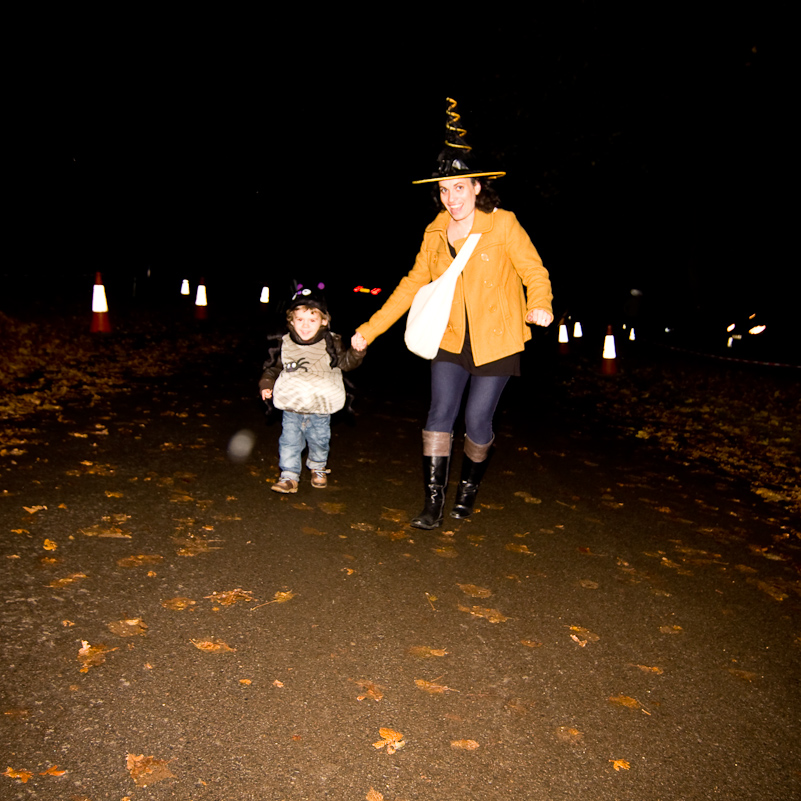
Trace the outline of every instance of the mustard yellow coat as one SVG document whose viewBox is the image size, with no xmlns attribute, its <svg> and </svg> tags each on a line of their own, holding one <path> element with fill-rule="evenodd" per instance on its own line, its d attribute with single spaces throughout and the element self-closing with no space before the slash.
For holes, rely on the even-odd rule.
<svg viewBox="0 0 801 801">
<path fill-rule="evenodd" d="M 455 353 L 461 352 L 465 334 L 465 312 L 469 324 L 471 345 L 475 365 L 479 366 L 523 350 L 525 342 L 531 338 L 531 331 L 525 320 L 526 312 L 538 308 L 551 312 L 552 293 L 548 273 L 528 235 L 511 212 L 499 209 L 490 214 L 476 210 L 472 231 L 482 235 L 457 282 L 449 321 L 440 348 Z M 370 343 L 387 330 L 408 310 L 417 291 L 444 273 L 452 262 L 447 240 L 448 213 L 443 210 L 426 229 L 423 242 L 412 269 L 402 280 L 383 306 L 357 330 Z M 457 253 L 466 240 L 462 239 L 454 243 Z"/>
</svg>

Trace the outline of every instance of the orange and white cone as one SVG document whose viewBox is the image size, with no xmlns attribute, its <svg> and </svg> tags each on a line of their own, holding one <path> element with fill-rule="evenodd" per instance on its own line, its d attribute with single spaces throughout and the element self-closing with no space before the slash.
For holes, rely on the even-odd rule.
<svg viewBox="0 0 801 801">
<path fill-rule="evenodd" d="M 607 332 L 605 337 L 602 358 L 602 374 L 607 375 L 613 375 L 617 373 L 617 370 L 615 341 L 611 324 L 607 328 Z"/>
<path fill-rule="evenodd" d="M 201 278 L 197 288 L 195 304 L 195 319 L 200 320 L 205 320 L 207 317 L 207 296 L 205 282 L 203 278 Z"/>
<path fill-rule="evenodd" d="M 567 324 L 563 319 L 559 325 L 558 337 L 559 349 L 559 354 L 566 355 L 570 353 L 569 345 L 569 338 Z"/>
<path fill-rule="evenodd" d="M 95 281 L 93 288 L 92 303 L 92 319 L 90 328 L 90 332 L 95 333 L 110 333 L 111 329 L 108 312 L 108 307 L 105 290 L 100 272 L 96 272 Z"/>
</svg>

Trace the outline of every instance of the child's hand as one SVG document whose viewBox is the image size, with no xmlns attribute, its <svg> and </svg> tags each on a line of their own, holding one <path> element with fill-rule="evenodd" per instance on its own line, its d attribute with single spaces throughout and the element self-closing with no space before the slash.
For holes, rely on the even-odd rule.
<svg viewBox="0 0 801 801">
<path fill-rule="evenodd" d="M 361 333 L 357 332 L 352 336 L 351 345 L 355 350 L 360 351 L 365 350 L 367 346 L 367 342 Z"/>
<path fill-rule="evenodd" d="M 272 390 L 270 389 L 262 389 L 261 394 L 262 400 L 267 400 L 271 398 L 272 396 Z"/>
</svg>

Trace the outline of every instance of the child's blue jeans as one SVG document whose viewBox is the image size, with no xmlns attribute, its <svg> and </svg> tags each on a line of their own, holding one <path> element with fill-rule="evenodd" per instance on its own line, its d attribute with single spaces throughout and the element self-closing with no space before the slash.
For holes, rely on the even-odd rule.
<svg viewBox="0 0 801 801">
<path fill-rule="evenodd" d="M 301 456 L 304 449 L 308 444 L 308 453 L 306 465 L 310 470 L 325 470 L 330 446 L 330 415 L 320 414 L 302 414 L 284 410 L 282 417 L 282 431 L 279 441 L 279 459 L 280 477 L 299 481 L 302 463 Z"/>
</svg>

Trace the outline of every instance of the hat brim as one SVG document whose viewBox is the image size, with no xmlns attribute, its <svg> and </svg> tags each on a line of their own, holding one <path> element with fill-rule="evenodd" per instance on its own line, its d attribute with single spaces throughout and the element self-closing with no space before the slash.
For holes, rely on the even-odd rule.
<svg viewBox="0 0 801 801">
<path fill-rule="evenodd" d="M 413 181 L 412 184 L 420 184 L 438 182 L 461 178 L 476 178 L 485 177 L 490 178 L 502 177 L 506 175 L 506 171 L 495 171 L 493 172 L 475 172 L 461 173 L 453 175 L 433 177 L 431 178 Z"/>
</svg>

